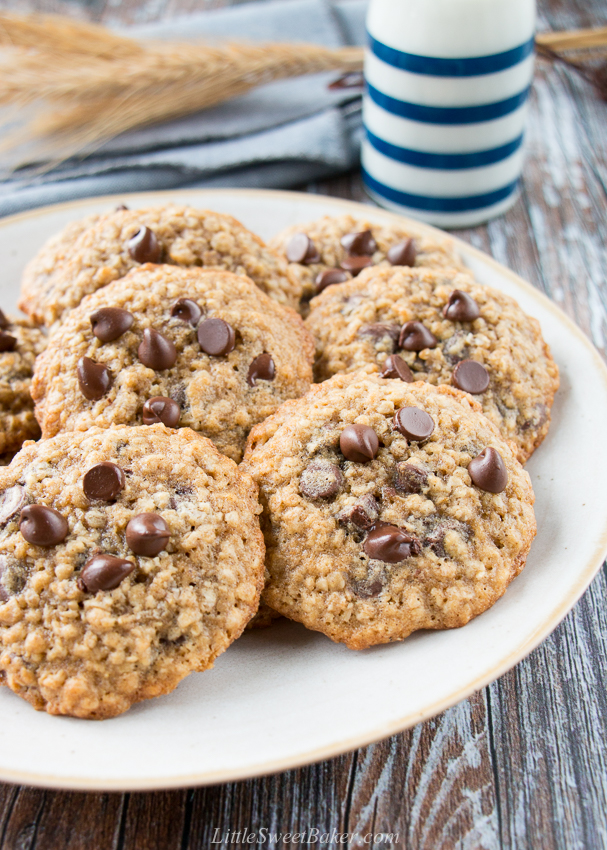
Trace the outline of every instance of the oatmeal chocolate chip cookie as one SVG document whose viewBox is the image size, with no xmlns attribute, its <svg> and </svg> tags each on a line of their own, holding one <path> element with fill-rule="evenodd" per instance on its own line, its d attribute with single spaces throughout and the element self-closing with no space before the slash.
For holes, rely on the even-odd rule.
<svg viewBox="0 0 607 850">
<path fill-rule="evenodd" d="M 281 615 L 272 609 L 266 604 L 264 602 L 260 602 L 259 608 L 254 616 L 247 625 L 247 630 L 252 630 L 269 628 L 276 619 L 280 619 Z"/>
<path fill-rule="evenodd" d="M 288 261 L 290 270 L 302 286 L 302 310 L 307 310 L 307 303 L 312 297 L 330 286 L 348 280 L 369 266 L 448 266 L 462 269 L 463 265 L 456 252 L 452 241 L 447 237 L 440 239 L 428 236 L 407 225 L 381 225 L 347 215 L 333 217 L 327 216 L 315 222 L 290 227 L 272 239 L 270 245 Z"/>
<path fill-rule="evenodd" d="M 34 414 L 34 403 L 30 394 L 30 388 L 35 358 L 46 346 L 46 335 L 27 318 L 7 317 L 0 309 L 0 455 L 9 454 L 18 450 L 26 439 L 37 439 L 40 435 L 40 430 Z"/>
<path fill-rule="evenodd" d="M 43 292 L 49 284 L 49 280 L 58 268 L 65 264 L 69 260 L 71 252 L 75 243 L 82 234 L 100 220 L 101 216 L 97 214 L 70 223 L 61 231 L 47 240 L 39 251 L 27 264 L 22 277 L 22 292 Z"/>
<path fill-rule="evenodd" d="M 332 287 L 313 300 L 307 326 L 317 340 L 317 380 L 323 380 L 335 374 L 363 369 L 380 372 L 384 377 L 399 377 L 403 380 L 423 380 L 435 384 L 450 384 L 475 396 L 487 417 L 498 427 L 504 437 L 515 442 L 520 462 L 525 462 L 548 432 L 552 402 L 559 384 L 558 369 L 542 336 L 539 323 L 525 314 L 513 299 L 494 289 L 476 284 L 468 274 L 446 269 L 381 268 L 364 272 L 353 281 Z"/>
<path fill-rule="evenodd" d="M 65 434 L 24 447 L 9 466 L 0 470 L 0 667 L 2 682 L 41 711 L 97 720 L 121 714 L 137 701 L 171 692 L 189 672 L 206 670 L 242 631 L 257 607 L 264 574 L 263 559 L 264 546 L 257 515 L 259 511 L 254 483 L 207 440 L 188 429 L 174 431 L 159 426 L 120 427 Z"/>
<path fill-rule="evenodd" d="M 304 398 L 285 403 L 276 414 L 252 430 L 243 466 L 258 483 L 263 507 L 262 524 L 267 546 L 266 567 L 270 574 L 262 598 L 275 610 L 354 649 L 402 639 L 417 629 L 459 628 L 493 604 L 523 567 L 536 529 L 530 480 L 506 442 L 473 398 L 455 389 L 360 374 L 340 375 L 312 388 Z"/>
<path fill-rule="evenodd" d="M 50 277 L 55 271 L 57 267 L 63 264 L 68 260 L 74 244 L 83 233 L 98 222 L 102 216 L 101 214 L 94 214 L 78 220 L 71 222 L 61 231 L 50 238 L 27 265 L 22 276 L 22 291 L 40 291 L 46 289 Z M 129 208 L 123 204 L 118 204 L 113 211 L 118 212 Z"/>
<path fill-rule="evenodd" d="M 296 307 L 301 289 L 284 262 L 257 237 L 231 216 L 179 205 L 135 210 L 121 210 L 99 217 L 83 230 L 65 252 L 46 246 L 39 257 L 33 260 L 23 279 L 20 307 L 39 323 L 51 326 L 68 311 L 79 304 L 83 297 L 126 275 L 128 271 L 145 263 L 164 263 L 179 266 L 217 267 L 249 276 L 260 289 L 281 303 Z M 55 252 L 55 269 L 49 270 L 47 259 Z M 57 238 L 62 246 L 69 236 Z"/>
<path fill-rule="evenodd" d="M 37 417 L 45 438 L 64 430 L 85 430 L 92 426 L 106 427 L 112 424 L 150 424 L 161 422 L 169 427 L 188 426 L 210 438 L 220 450 L 238 462 L 251 427 L 275 411 L 284 400 L 304 394 L 310 387 L 314 344 L 299 315 L 266 296 L 249 279 L 220 270 L 145 265 L 84 299 L 52 334 L 46 353 L 37 361 L 32 388 Z"/>
</svg>

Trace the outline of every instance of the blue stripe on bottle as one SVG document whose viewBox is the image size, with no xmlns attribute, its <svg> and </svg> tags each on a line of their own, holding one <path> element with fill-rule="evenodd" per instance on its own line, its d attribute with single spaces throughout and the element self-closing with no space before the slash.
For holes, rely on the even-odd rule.
<svg viewBox="0 0 607 850">
<path fill-rule="evenodd" d="M 529 94 L 529 88 L 512 97 L 497 102 L 475 106 L 455 107 L 438 107 L 421 105 L 404 101 L 394 98 L 379 91 L 367 82 L 367 93 L 375 103 L 386 111 L 401 117 L 425 123 L 441 125 L 459 125 L 485 122 L 500 118 L 513 112 L 524 104 Z"/>
<path fill-rule="evenodd" d="M 467 169 L 481 167 L 497 163 L 509 157 L 521 147 L 523 140 L 522 134 L 515 140 L 499 147 L 491 149 L 466 153 L 428 153 L 398 146 L 377 137 L 370 130 L 366 129 L 367 139 L 374 149 L 393 160 L 413 166 L 425 168 L 449 170 Z"/>
<path fill-rule="evenodd" d="M 517 180 L 497 190 L 483 194 L 460 197 L 431 197 L 407 193 L 387 186 L 373 178 L 363 167 L 362 171 L 364 182 L 373 192 L 394 203 L 413 209 L 431 212 L 445 212 L 456 213 L 477 210 L 492 206 L 505 199 L 515 191 L 518 184 Z"/>
<path fill-rule="evenodd" d="M 534 39 L 509 50 L 500 53 L 476 57 L 460 58 L 447 58 L 429 57 L 403 52 L 390 47 L 378 41 L 368 34 L 369 44 L 372 53 L 385 63 L 400 69 L 419 74 L 449 77 L 464 77 L 477 76 L 494 73 L 507 69 L 519 63 L 528 57 L 534 50 Z"/>
</svg>

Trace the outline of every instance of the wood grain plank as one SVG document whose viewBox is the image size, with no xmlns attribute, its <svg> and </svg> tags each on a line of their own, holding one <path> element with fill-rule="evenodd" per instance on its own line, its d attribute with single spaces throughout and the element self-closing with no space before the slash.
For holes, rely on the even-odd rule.
<svg viewBox="0 0 607 850">
<path fill-rule="evenodd" d="M 128 795 L 128 803 L 123 821 L 122 834 L 116 850 L 155 850 L 160 847 L 164 850 L 181 850 L 186 814 L 187 790 L 178 790 L 152 793 L 135 793 Z"/>
<path fill-rule="evenodd" d="M 502 817 L 502 847 L 534 849 L 541 835 L 541 847 L 568 850 L 605 847 L 607 840 L 607 792 L 604 779 L 607 775 L 605 690 L 607 684 L 603 660 L 607 651 L 605 612 L 606 583 L 603 572 L 582 600 L 555 633 L 525 661 L 490 687 L 498 772 L 504 780 L 499 786 Z"/>
<path fill-rule="evenodd" d="M 9 820 L 16 800 L 19 792 L 19 786 L 0 783 L 0 848 L 2 845 L 3 837 L 6 831 Z"/>
<path fill-rule="evenodd" d="M 538 31 L 576 29 L 603 26 L 607 23 L 607 6 L 600 0 L 538 0 Z"/>
<path fill-rule="evenodd" d="M 330 761 L 264 778 L 200 789 L 193 792 L 191 826 L 184 850 L 194 850 L 212 845 L 220 850 L 238 845 L 238 832 L 243 838 L 245 830 L 259 834 L 262 829 L 270 847 L 272 836 L 303 832 L 316 827 L 321 834 L 338 828 L 341 803 L 345 796 L 349 762 L 353 756 L 348 755 Z"/>
<path fill-rule="evenodd" d="M 477 694 L 439 716 L 404 733 L 359 751 L 355 760 L 347 813 L 342 822 L 342 830 L 356 836 L 351 843 L 352 848 L 365 847 L 371 838 L 376 846 L 391 846 L 390 836 L 398 835 L 397 846 L 422 850 L 448 850 L 459 845 L 488 850 L 498 847 L 498 817 L 495 785 L 489 743 L 485 700 L 483 694 Z"/>
<path fill-rule="evenodd" d="M 78 850 L 94 847 L 100 850 L 114 850 L 118 842 L 122 795 L 110 794 L 90 794 L 47 791 L 25 787 L 19 788 L 13 787 L 13 799 L 10 805 L 2 808 L 4 820 L 0 847 L 22 850 L 38 850 L 42 848 L 61 848 L 65 850 Z M 12 786 L 2 786 L 3 791 Z"/>
<path fill-rule="evenodd" d="M 122 795 L 112 794 L 91 794 L 47 791 L 42 793 L 44 797 L 44 805 L 36 819 L 35 839 L 31 846 L 32 850 L 46 850 L 46 848 L 61 848 L 67 850 L 80 850 L 84 848 L 96 847 L 100 850 L 114 850 L 118 843 L 122 806 Z"/>
<path fill-rule="evenodd" d="M 47 794 L 52 793 L 43 790 L 26 787 L 16 788 L 16 797 L 12 802 L 12 806 L 5 825 L 2 838 L 2 848 L 19 848 L 19 850 L 33 850 L 35 843 L 40 821 L 45 807 Z"/>
<path fill-rule="evenodd" d="M 579 141 L 582 122 L 579 110 L 567 91 L 560 69 L 553 69 L 549 76 L 540 74 L 535 88 L 535 121 L 529 123 L 531 133 L 550 133 L 550 143 L 535 159 L 535 167 L 528 170 L 526 181 L 526 204 L 540 258 L 541 273 L 546 287 L 550 286 L 553 297 L 586 332 L 601 351 L 605 351 L 605 317 L 607 306 L 605 282 L 607 225 L 604 218 L 605 198 L 604 189 L 597 177 L 597 162 L 588 149 L 584 150 Z M 532 142 L 537 147 L 537 137 Z"/>
</svg>

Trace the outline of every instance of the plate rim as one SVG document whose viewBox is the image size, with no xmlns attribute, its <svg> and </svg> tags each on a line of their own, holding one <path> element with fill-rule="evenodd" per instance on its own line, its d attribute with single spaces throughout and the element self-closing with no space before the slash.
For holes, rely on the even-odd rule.
<svg viewBox="0 0 607 850">
<path fill-rule="evenodd" d="M 0 781 L 46 788 L 83 791 L 146 791 L 193 787 L 232 782 L 278 773 L 326 760 L 374 743 L 406 730 L 445 711 L 499 678 L 525 658 L 550 635 L 577 603 L 599 571 L 607 555 L 607 525 L 595 548 L 595 552 L 587 561 L 571 594 L 546 617 L 533 633 L 505 658 L 475 679 L 421 711 L 384 724 L 374 730 L 300 754 L 245 767 L 186 774 L 172 777 L 108 779 L 69 777 L 0 768 Z M 545 294 L 485 252 L 465 242 L 457 236 L 426 223 L 357 201 L 319 194 L 283 190 L 218 188 L 202 189 L 181 189 L 119 193 L 87 197 L 45 206 L 0 218 L 0 229 L 58 212 L 78 209 L 97 202 L 101 205 L 132 200 L 139 203 L 141 198 L 171 199 L 176 202 L 192 197 L 208 196 L 259 197 L 274 198 L 293 203 L 325 204 L 341 211 L 395 223 L 405 223 L 411 229 L 435 238 L 450 238 L 463 255 L 471 255 L 508 278 L 549 311 L 574 334 L 592 356 L 594 364 L 607 392 L 607 365 L 589 338 L 567 314 Z"/>
</svg>

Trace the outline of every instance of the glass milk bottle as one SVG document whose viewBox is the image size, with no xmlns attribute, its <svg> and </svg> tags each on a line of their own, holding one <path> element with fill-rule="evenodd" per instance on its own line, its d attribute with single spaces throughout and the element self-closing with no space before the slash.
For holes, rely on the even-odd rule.
<svg viewBox="0 0 607 850">
<path fill-rule="evenodd" d="M 535 0 L 371 0 L 367 18 L 368 44 L 365 61 L 366 89 L 363 112 L 365 128 L 362 156 L 364 181 L 368 192 L 381 206 L 442 227 L 471 227 L 505 212 L 516 201 L 523 160 L 523 137 L 527 98 L 533 74 L 533 41 L 535 25 Z"/>
</svg>

